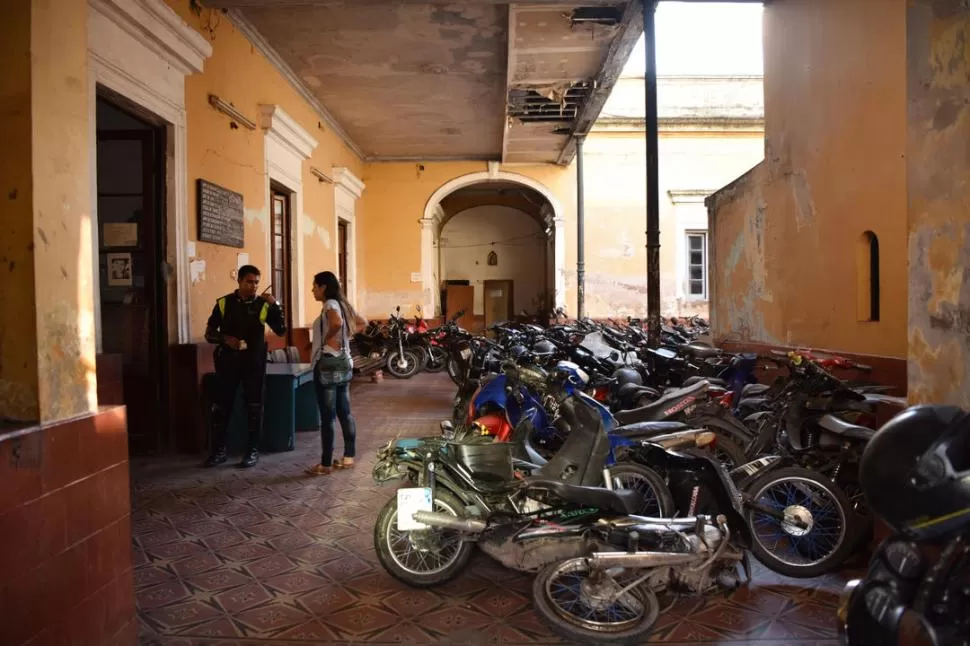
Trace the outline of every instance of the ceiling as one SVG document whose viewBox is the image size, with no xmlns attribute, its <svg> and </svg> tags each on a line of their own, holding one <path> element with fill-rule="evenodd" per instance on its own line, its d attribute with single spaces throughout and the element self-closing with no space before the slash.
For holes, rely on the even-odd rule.
<svg viewBox="0 0 970 646">
<path fill-rule="evenodd" d="M 206 7 L 228 8 L 230 18 L 275 62 L 288 70 L 333 129 L 340 131 L 360 155 L 370 161 L 414 160 L 423 161 L 467 159 L 521 163 L 569 163 L 575 153 L 574 133 L 585 134 L 592 125 L 643 29 L 640 0 L 543 1 L 525 0 L 513 4 L 492 0 L 468 0 L 448 4 L 393 0 L 206 0 Z"/>
<path fill-rule="evenodd" d="M 536 222 L 542 231 L 550 224 L 545 217 L 547 212 L 552 212 L 547 198 L 534 189 L 517 183 L 504 181 L 487 181 L 456 190 L 442 199 L 440 204 L 443 212 L 439 225 L 439 232 L 449 220 L 459 213 L 471 208 L 488 205 L 509 207 L 521 211 Z"/>
</svg>

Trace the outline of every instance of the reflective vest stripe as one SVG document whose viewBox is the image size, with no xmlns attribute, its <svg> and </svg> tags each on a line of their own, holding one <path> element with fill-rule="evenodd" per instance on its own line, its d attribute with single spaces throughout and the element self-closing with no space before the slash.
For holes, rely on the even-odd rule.
<svg viewBox="0 0 970 646">
<path fill-rule="evenodd" d="M 259 315 L 259 319 L 261 323 L 265 323 L 267 318 L 270 307 L 269 302 L 264 302 Z"/>
<path fill-rule="evenodd" d="M 220 314 L 223 318 L 225 317 L 226 305 L 226 297 L 222 297 L 217 300 L 217 302 Z"/>
</svg>

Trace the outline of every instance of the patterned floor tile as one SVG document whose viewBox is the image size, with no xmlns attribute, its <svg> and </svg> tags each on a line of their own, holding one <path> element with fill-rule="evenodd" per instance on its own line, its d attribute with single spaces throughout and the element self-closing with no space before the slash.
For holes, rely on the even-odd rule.
<svg viewBox="0 0 970 646">
<path fill-rule="evenodd" d="M 370 475 L 376 449 L 395 436 L 408 437 L 437 433 L 437 420 L 449 416 L 454 387 L 445 375 L 420 375 L 412 380 L 354 384 L 352 397 L 358 428 L 357 467 L 325 477 L 308 477 L 302 471 L 319 458 L 319 435 L 299 432 L 295 452 L 262 455 L 257 468 L 243 471 L 234 468 L 200 469 L 198 459 L 174 456 L 132 461 L 134 572 L 138 609 L 142 622 L 139 643 L 148 646 L 253 646 L 439 644 L 523 646 L 527 644 L 562 644 L 531 609 L 532 577 L 507 570 L 483 554 L 476 554 L 463 574 L 447 584 L 428 590 L 412 589 L 389 576 L 379 564 L 372 545 L 373 519 L 395 490 L 393 486 L 375 486 Z M 776 575 L 754 562 L 754 583 L 729 595 L 677 601 L 659 617 L 649 642 L 673 646 L 692 644 L 731 646 L 835 646 L 834 607 L 845 576 L 794 581 Z M 338 433 L 336 456 L 343 453 Z"/>
</svg>

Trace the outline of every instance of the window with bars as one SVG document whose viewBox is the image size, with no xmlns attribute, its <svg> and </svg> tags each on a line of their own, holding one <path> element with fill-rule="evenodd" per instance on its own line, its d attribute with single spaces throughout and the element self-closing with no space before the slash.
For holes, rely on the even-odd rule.
<svg viewBox="0 0 970 646">
<path fill-rule="evenodd" d="M 687 232 L 687 298 L 694 300 L 707 300 L 707 232 Z"/>
</svg>

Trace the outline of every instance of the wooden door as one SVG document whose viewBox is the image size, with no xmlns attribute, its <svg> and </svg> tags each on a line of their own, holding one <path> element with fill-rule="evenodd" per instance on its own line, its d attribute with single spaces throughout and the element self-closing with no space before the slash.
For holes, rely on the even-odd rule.
<svg viewBox="0 0 970 646">
<path fill-rule="evenodd" d="M 513 282 L 509 280 L 484 281 L 483 288 L 483 298 L 486 329 L 495 323 L 507 321 L 512 318 L 512 309 L 513 303 L 512 296 Z"/>
<path fill-rule="evenodd" d="M 271 292 L 279 301 L 283 308 L 287 329 L 292 329 L 292 305 L 290 298 L 292 293 L 291 272 L 291 199 L 290 195 L 274 187 L 271 191 L 272 204 L 271 239 L 271 283 L 266 287 L 271 287 Z"/>
<path fill-rule="evenodd" d="M 338 220 L 338 277 L 345 295 L 349 295 L 348 278 L 348 223 L 343 220 Z"/>
<path fill-rule="evenodd" d="M 447 309 L 446 316 L 449 320 L 453 315 L 462 310 L 464 311 L 464 315 L 458 319 L 458 325 L 467 330 L 471 329 L 474 321 L 473 306 L 474 308 L 474 288 L 469 285 L 448 285 L 446 289 L 446 297 Z"/>
<path fill-rule="evenodd" d="M 96 133 L 97 159 L 97 201 L 99 272 L 99 299 L 102 354 L 121 356 L 122 384 L 128 420 L 129 451 L 134 455 L 156 453 L 164 447 L 163 431 L 167 426 L 167 342 L 166 285 L 158 266 L 165 258 L 164 187 L 165 130 L 129 115 L 118 117 L 119 109 L 99 97 L 97 104 L 99 112 L 106 111 L 111 116 L 103 118 Z"/>
</svg>

